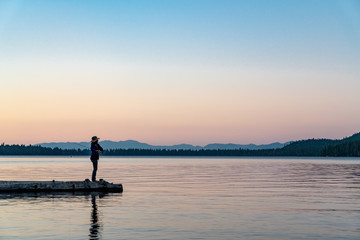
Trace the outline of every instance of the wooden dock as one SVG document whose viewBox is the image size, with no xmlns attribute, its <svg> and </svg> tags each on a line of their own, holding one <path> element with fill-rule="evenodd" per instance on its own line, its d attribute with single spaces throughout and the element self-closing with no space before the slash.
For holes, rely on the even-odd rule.
<svg viewBox="0 0 360 240">
<path fill-rule="evenodd" d="M 84 181 L 31 181 L 0 181 L 0 193 L 12 193 L 35 192 L 74 192 L 78 191 L 89 192 L 123 192 L 122 184 L 114 184 L 101 179 L 97 182 L 93 182 L 88 179 Z"/>
</svg>

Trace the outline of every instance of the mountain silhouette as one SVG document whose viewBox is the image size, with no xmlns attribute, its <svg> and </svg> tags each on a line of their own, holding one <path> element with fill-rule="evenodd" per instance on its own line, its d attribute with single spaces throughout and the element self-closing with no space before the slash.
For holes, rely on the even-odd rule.
<svg viewBox="0 0 360 240">
<path fill-rule="evenodd" d="M 279 142 L 263 145 L 247 144 L 249 145 L 231 144 L 233 143 L 226 144 L 218 143 L 214 143 L 203 146 L 196 146 L 188 144 L 181 144 L 168 146 L 164 145 L 151 145 L 146 143 L 142 143 L 134 140 L 118 141 L 118 142 L 106 140 L 99 142 L 101 146 L 105 149 L 165 149 L 174 150 L 178 149 L 189 150 L 199 150 L 203 149 L 208 150 L 222 150 L 245 149 L 253 150 L 266 149 L 274 149 L 281 148 L 287 145 L 289 143 L 279 143 Z M 35 144 L 44 147 L 66 149 L 81 149 L 81 150 L 90 148 L 90 142 L 51 142 L 49 143 L 43 143 Z"/>
<path fill-rule="evenodd" d="M 257 145 L 251 144 L 247 145 L 227 144 L 209 144 L 203 147 L 184 144 L 169 146 L 156 146 L 131 140 L 115 142 L 111 141 L 102 141 L 101 144 L 105 148 L 104 155 L 107 156 L 197 156 L 227 156 L 231 157 L 252 156 L 267 156 L 272 157 L 276 156 L 307 157 L 360 157 L 360 133 L 356 133 L 351 136 L 340 139 L 314 139 L 300 140 L 284 144 L 278 143 L 263 145 Z M 47 143 L 32 145 L 10 145 L 3 143 L 0 146 L 0 155 L 33 155 L 64 156 L 82 156 L 89 155 L 90 142 L 63 142 L 59 143 Z M 260 148 L 258 149 L 248 149 L 250 148 Z M 282 144 L 284 147 L 279 148 Z"/>
</svg>

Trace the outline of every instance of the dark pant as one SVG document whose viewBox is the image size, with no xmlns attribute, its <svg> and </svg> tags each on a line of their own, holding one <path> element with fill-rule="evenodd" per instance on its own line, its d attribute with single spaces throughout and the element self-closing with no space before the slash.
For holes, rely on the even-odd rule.
<svg viewBox="0 0 360 240">
<path fill-rule="evenodd" d="M 98 167 L 98 160 L 91 160 L 93 165 L 92 180 L 92 181 L 96 181 L 96 174 Z"/>
</svg>

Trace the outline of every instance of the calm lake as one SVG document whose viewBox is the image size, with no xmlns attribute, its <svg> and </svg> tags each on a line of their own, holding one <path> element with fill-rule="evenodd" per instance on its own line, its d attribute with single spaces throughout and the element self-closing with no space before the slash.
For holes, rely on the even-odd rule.
<svg viewBox="0 0 360 240">
<path fill-rule="evenodd" d="M 81 194 L 0 194 L 0 239 L 168 239 L 304 239 L 360 239 L 360 158 L 338 159 L 306 158 L 149 158 L 102 157 L 99 163 L 98 177 L 116 183 L 123 183 L 124 193 L 101 194 L 97 193 Z M 88 157 L 0 157 L 0 180 L 83 180 L 90 177 L 92 169 L 91 163 Z"/>
</svg>

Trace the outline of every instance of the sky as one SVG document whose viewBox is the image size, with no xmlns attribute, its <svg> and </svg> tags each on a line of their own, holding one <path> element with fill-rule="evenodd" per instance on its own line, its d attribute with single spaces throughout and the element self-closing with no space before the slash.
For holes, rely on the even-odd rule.
<svg viewBox="0 0 360 240">
<path fill-rule="evenodd" d="M 168 145 L 184 143 L 199 145 L 214 143 L 262 144 L 312 138 L 342 138 L 360 131 L 360 77 L 360 2 L 355 0 L 280 0 L 276 1 L 264 0 L 196 0 L 150 1 L 146 0 L 92 1 L 0 0 L 0 141 L 11 144 L 32 144 L 44 142 L 60 142 L 89 141 L 94 134 L 104 140 L 118 141 L 132 139 L 157 145 Z"/>
</svg>

